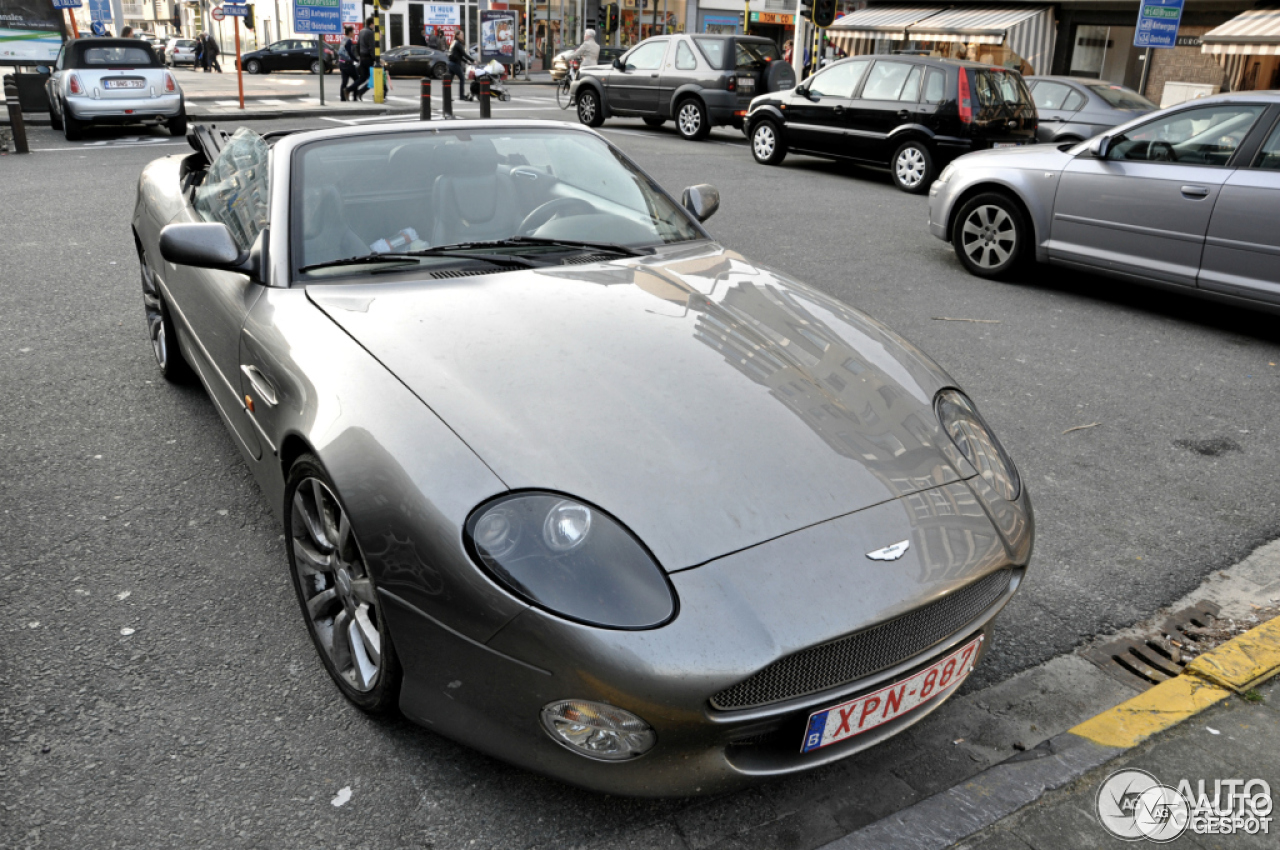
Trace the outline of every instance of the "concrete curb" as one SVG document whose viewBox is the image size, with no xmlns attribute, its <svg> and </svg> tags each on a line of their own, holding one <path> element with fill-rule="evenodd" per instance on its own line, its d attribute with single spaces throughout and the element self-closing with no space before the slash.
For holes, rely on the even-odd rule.
<svg viewBox="0 0 1280 850">
<path fill-rule="evenodd" d="M 1236 693 L 1242 693 L 1280 672 L 1280 617 L 1259 626 L 1194 660 L 1183 674 L 1162 683 L 1047 740 L 1035 748 L 993 766 L 969 780 L 823 846 L 820 850 L 857 850 L 890 847 L 912 850 L 940 850 L 967 838 L 1120 755 L 1158 733 L 1179 724 Z"/>
</svg>

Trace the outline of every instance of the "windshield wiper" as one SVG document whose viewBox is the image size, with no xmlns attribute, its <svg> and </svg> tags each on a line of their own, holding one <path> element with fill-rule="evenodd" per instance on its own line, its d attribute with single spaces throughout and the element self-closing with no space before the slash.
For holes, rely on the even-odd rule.
<svg viewBox="0 0 1280 850">
<path fill-rule="evenodd" d="M 482 242 L 461 243 L 453 246 L 444 246 L 441 250 L 507 247 L 536 246 L 561 247 L 569 249 L 596 251 L 624 256 L 645 256 L 652 253 L 652 249 L 642 249 L 615 243 L 601 243 L 588 241 L 557 239 L 528 236 L 514 236 L 506 239 Z"/>
<path fill-rule="evenodd" d="M 497 265 L 512 265 L 528 268 L 538 265 L 521 257 L 495 256 L 486 254 L 470 253 L 458 249 L 464 246 L 442 246 L 442 247 L 403 252 L 391 252 L 363 255 L 308 265 L 301 268 L 302 272 L 338 266 L 377 263 L 391 261 L 406 266 L 418 258 L 435 256 L 488 262 Z"/>
</svg>

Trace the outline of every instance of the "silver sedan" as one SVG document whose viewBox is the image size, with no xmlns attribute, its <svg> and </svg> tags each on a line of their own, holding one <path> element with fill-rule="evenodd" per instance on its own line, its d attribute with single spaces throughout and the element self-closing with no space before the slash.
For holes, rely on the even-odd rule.
<svg viewBox="0 0 1280 850">
<path fill-rule="evenodd" d="M 244 128 L 229 139 L 195 128 L 202 151 L 156 160 L 142 173 L 133 220 L 150 342 L 163 375 L 176 381 L 195 372 L 278 515 L 301 615 L 332 681 L 355 706 L 372 713 L 396 712 L 505 760 L 604 792 L 688 796 L 818 767 L 880 742 L 925 717 L 956 691 L 990 644 L 991 622 L 1022 582 L 1033 544 L 1031 503 L 1012 461 L 958 385 L 921 351 L 870 317 L 716 243 L 701 226 L 720 203 L 711 186 L 690 186 L 680 204 L 596 132 L 553 122 L 456 121 L 338 128 L 261 137 Z"/>
<path fill-rule="evenodd" d="M 1092 137 L 1157 109 L 1157 105 L 1131 89 L 1105 80 L 1058 76 L 1035 76 L 1025 79 L 1034 100 L 1039 120 L 1035 136 L 1039 142 L 1057 144 L 1078 142 Z"/>
<path fill-rule="evenodd" d="M 951 242 L 961 263 L 973 274 L 986 277 L 1013 277 L 1023 262 L 1037 260 L 1270 310 L 1280 310 L 1280 152 L 1280 93 L 1259 92 L 1212 96 L 1173 107 L 1122 125 L 1083 144 L 986 151 L 967 155 L 950 164 L 930 190 L 929 227 L 935 237 Z"/>
</svg>

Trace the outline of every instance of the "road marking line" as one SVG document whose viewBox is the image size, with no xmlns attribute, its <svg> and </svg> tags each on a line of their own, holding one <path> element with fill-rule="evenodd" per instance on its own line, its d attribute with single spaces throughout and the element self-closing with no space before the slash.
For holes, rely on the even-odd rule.
<svg viewBox="0 0 1280 850">
<path fill-rule="evenodd" d="M 1068 730 L 1074 735 L 1104 746 L 1130 749 L 1155 734 L 1167 729 L 1229 697 L 1232 691 L 1209 683 L 1195 676 L 1180 675 L 1163 682 L 1135 697 Z"/>
<path fill-rule="evenodd" d="M 235 100 L 215 100 L 214 103 L 221 106 L 239 107 L 239 100 L 237 99 Z"/>
<path fill-rule="evenodd" d="M 279 99 L 269 98 L 265 98 L 256 101 L 257 103 L 275 105 L 283 105 L 287 103 L 285 100 Z"/>
<path fill-rule="evenodd" d="M 148 147 L 186 145 L 186 141 L 157 141 L 144 144 L 137 143 L 125 145 L 87 145 L 71 147 L 39 148 L 31 148 L 31 152 L 52 152 L 92 150 L 90 151 L 135 149 Z"/>
</svg>

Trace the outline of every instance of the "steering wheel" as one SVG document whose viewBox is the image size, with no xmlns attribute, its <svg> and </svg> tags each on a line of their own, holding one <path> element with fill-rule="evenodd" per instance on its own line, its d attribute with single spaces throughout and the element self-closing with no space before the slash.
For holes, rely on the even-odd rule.
<svg viewBox="0 0 1280 850">
<path fill-rule="evenodd" d="M 517 235 L 527 236 L 556 217 L 594 213 L 598 211 L 594 205 L 583 199 L 570 197 L 564 197 L 551 200 L 537 207 L 522 220 L 516 231 Z"/>
<path fill-rule="evenodd" d="M 1148 144 L 1148 161 L 1178 161 L 1177 153 L 1172 144 L 1166 141 L 1153 141 Z"/>
</svg>

